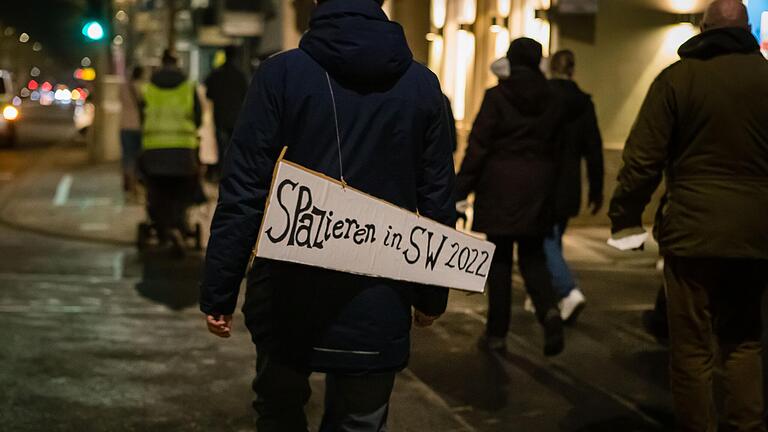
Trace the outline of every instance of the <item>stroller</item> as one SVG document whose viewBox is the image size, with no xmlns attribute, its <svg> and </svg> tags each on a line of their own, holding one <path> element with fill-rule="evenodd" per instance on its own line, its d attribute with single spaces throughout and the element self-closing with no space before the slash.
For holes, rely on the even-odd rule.
<svg viewBox="0 0 768 432">
<path fill-rule="evenodd" d="M 170 242 L 174 255 L 183 256 L 187 250 L 192 249 L 198 251 L 202 250 L 202 227 L 199 222 L 190 227 L 188 216 L 189 209 L 193 206 L 205 202 L 205 198 L 198 175 L 170 175 L 153 173 L 140 163 L 142 177 L 147 193 L 146 206 L 147 220 L 138 224 L 136 245 L 139 251 L 144 251 L 153 245 L 164 245 Z"/>
</svg>

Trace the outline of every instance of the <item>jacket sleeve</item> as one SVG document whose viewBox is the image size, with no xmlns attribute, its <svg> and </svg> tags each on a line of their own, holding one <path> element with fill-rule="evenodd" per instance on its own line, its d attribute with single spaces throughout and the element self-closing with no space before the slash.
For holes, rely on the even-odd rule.
<svg viewBox="0 0 768 432">
<path fill-rule="evenodd" d="M 594 105 L 590 102 L 584 122 L 585 129 L 583 132 L 586 139 L 584 143 L 583 155 L 586 162 L 589 187 L 589 198 L 590 202 L 601 201 L 603 196 L 604 182 L 604 166 L 603 143 L 598 123 Z"/>
<path fill-rule="evenodd" d="M 671 87 L 665 79 L 663 72 L 652 84 L 628 138 L 623 154 L 623 165 L 618 176 L 618 183 L 610 205 L 609 216 L 612 222 L 612 232 L 617 232 L 627 228 L 642 226 L 642 215 L 654 192 L 661 182 L 669 153 L 669 147 L 675 126 L 676 101 Z"/>
<path fill-rule="evenodd" d="M 454 167 L 452 153 L 452 142 L 450 122 L 454 120 L 450 117 L 441 92 L 440 98 L 436 100 L 435 109 L 426 134 L 420 162 L 418 181 L 418 206 L 419 214 L 434 220 L 442 224 L 454 227 L 456 219 L 455 202 L 453 198 L 454 184 Z M 445 312 L 448 298 L 448 290 L 444 288 L 424 285 L 416 285 L 415 290 L 414 308 L 426 314 L 436 316 Z M 439 88 L 439 84 L 435 81 L 435 88 Z"/>
<path fill-rule="evenodd" d="M 200 297 L 200 308 L 204 313 L 213 315 L 233 313 L 236 307 L 238 293 L 261 222 L 273 170 L 280 151 L 280 132 L 282 97 L 279 91 L 283 88 L 282 75 L 277 65 L 266 61 L 259 70 L 251 85 L 224 161 L 222 178 L 219 190 L 219 198 L 212 224 Z"/>
<path fill-rule="evenodd" d="M 456 181 L 457 184 L 455 197 L 456 201 L 464 200 L 475 188 L 483 169 L 490 150 L 490 144 L 498 117 L 491 95 L 490 91 L 485 94 L 482 104 L 472 128 L 469 138 L 468 146 Z"/>
</svg>

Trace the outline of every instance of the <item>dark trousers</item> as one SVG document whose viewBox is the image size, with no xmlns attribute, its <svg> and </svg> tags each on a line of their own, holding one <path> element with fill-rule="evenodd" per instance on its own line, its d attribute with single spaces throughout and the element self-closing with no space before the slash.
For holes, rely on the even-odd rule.
<svg viewBox="0 0 768 432">
<path fill-rule="evenodd" d="M 496 249 L 489 274 L 489 306 L 486 332 L 489 337 L 506 337 L 510 322 L 510 312 L 512 296 L 512 274 L 514 250 L 514 245 L 518 245 L 519 268 L 529 294 L 535 306 L 537 318 L 542 323 L 550 310 L 556 309 L 559 296 L 554 292 L 551 275 L 548 269 L 543 237 L 528 237 L 488 236 L 489 241 L 496 245 Z"/>
<path fill-rule="evenodd" d="M 331 373 L 326 374 L 325 410 L 319 432 L 385 432 L 390 399 L 395 377 L 395 372 L 384 373 L 351 374 Z M 304 408 L 310 397 L 309 372 L 301 371 L 276 361 L 268 352 L 262 349 L 257 356 L 257 375 L 253 382 L 253 388 L 257 396 L 253 405 L 257 413 L 257 432 L 307 432 L 308 427 Z"/>
<path fill-rule="evenodd" d="M 187 209 L 193 204 L 199 183 L 196 176 L 147 176 L 146 180 L 147 186 L 147 210 L 151 219 L 156 226 L 161 239 L 166 239 L 170 230 L 177 229 L 184 234 L 189 230 L 187 223 Z"/>
<path fill-rule="evenodd" d="M 761 320 L 761 300 L 768 283 L 768 261 L 718 258 L 689 258 L 666 256 L 665 262 L 670 340 L 670 367 L 671 387 L 679 431 L 718 431 L 718 422 L 725 424 L 729 431 L 766 431 L 763 419 Z M 718 353 L 723 372 L 724 411 L 718 421 L 713 394 L 713 377 Z"/>
<path fill-rule="evenodd" d="M 142 139 L 142 134 L 141 130 L 121 129 L 120 136 L 122 155 L 123 185 L 124 191 L 128 191 L 133 190 L 136 186 L 138 175 L 138 168 L 137 164 L 139 155 L 141 153 Z"/>
</svg>

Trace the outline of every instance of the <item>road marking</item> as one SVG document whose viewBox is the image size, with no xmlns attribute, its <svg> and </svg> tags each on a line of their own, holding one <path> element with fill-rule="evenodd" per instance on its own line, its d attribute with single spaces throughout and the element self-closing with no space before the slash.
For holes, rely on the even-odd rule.
<svg viewBox="0 0 768 432">
<path fill-rule="evenodd" d="M 73 178 L 71 175 L 67 174 L 62 177 L 57 186 L 55 195 L 53 199 L 53 206 L 63 206 L 67 201 L 69 197 L 70 190 L 73 182 Z"/>
<path fill-rule="evenodd" d="M 118 281 L 122 279 L 123 275 L 124 262 L 125 254 L 124 252 L 120 252 L 115 255 L 112 262 L 113 275 L 114 281 Z"/>
</svg>

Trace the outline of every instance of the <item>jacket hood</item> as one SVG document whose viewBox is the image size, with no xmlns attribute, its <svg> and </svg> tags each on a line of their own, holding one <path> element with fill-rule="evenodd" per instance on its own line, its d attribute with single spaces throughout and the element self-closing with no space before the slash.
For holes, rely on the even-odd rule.
<svg viewBox="0 0 768 432">
<path fill-rule="evenodd" d="M 511 67 L 509 59 L 507 57 L 503 57 L 498 59 L 491 64 L 491 71 L 497 78 L 501 79 L 505 79 L 509 78 L 510 74 L 510 67 Z"/>
<path fill-rule="evenodd" d="M 303 36 L 299 47 L 309 55 L 337 79 L 359 83 L 377 83 L 394 81 L 404 74 L 412 63 L 413 58 L 405 37 L 403 29 L 399 24 L 389 21 L 386 15 L 376 2 L 369 0 L 329 0 L 316 8 L 311 17 L 309 31 Z"/>
<path fill-rule="evenodd" d="M 516 66 L 512 65 L 510 69 L 509 77 L 505 79 L 500 79 L 499 88 L 502 94 L 508 100 L 524 115 L 538 115 L 543 113 L 548 107 L 551 97 L 551 90 L 547 80 L 543 74 L 539 69 L 535 69 L 525 66 Z"/>
<path fill-rule="evenodd" d="M 509 61 L 511 66 L 516 66 L 525 67 L 538 70 L 541 62 L 543 53 L 541 44 L 530 38 L 522 37 L 516 39 L 511 42 L 506 56 Z"/>
<path fill-rule="evenodd" d="M 759 46 L 753 35 L 745 29 L 739 28 L 720 28 L 706 31 L 692 38 L 686 42 L 679 48 L 678 53 L 681 58 L 689 58 L 705 60 L 722 55 L 740 53 L 753 53 L 759 51 Z"/>
<path fill-rule="evenodd" d="M 186 80 L 186 77 L 180 69 L 171 67 L 165 67 L 156 71 L 151 78 L 151 83 L 161 88 L 174 88 L 178 86 Z"/>
</svg>

